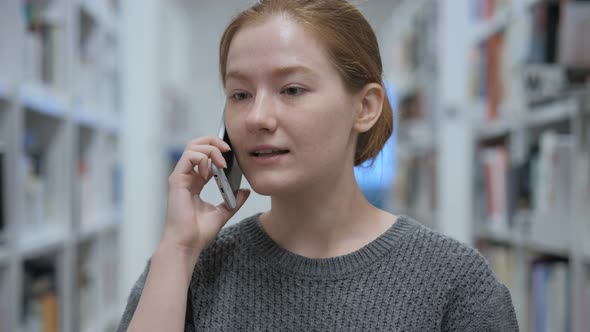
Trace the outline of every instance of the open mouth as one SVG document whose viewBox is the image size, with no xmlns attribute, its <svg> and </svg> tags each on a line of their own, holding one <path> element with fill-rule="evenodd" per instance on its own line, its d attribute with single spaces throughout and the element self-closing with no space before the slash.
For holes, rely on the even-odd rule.
<svg viewBox="0 0 590 332">
<path fill-rule="evenodd" d="M 255 151 L 250 153 L 251 156 L 258 157 L 268 157 L 285 154 L 289 152 L 289 150 L 262 150 L 260 151 Z"/>
</svg>

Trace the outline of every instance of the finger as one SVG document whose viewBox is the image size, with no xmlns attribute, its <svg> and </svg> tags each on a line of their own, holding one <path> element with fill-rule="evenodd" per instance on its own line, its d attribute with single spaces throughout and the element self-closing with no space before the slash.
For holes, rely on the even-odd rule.
<svg viewBox="0 0 590 332">
<path fill-rule="evenodd" d="M 241 208 L 250 195 L 251 191 L 248 189 L 239 189 L 236 199 L 236 208 L 231 211 L 225 203 L 226 202 L 220 203 L 222 204 L 217 205 L 217 209 L 221 214 L 222 226 Z"/>
<path fill-rule="evenodd" d="M 227 151 L 231 150 L 230 146 L 222 139 L 218 137 L 214 136 L 204 136 L 206 137 L 201 137 L 190 141 L 187 145 L 187 147 L 194 144 L 199 145 L 212 145 L 220 149 L 220 150 Z"/>
<path fill-rule="evenodd" d="M 219 148 L 214 146 L 208 145 L 202 145 L 192 144 L 187 147 L 187 150 L 195 151 L 200 152 L 205 154 L 212 159 L 216 166 L 223 168 L 227 167 L 227 164 Z"/>
<path fill-rule="evenodd" d="M 204 158 L 199 162 L 198 167 L 199 174 L 203 179 L 207 179 L 207 178 L 209 174 L 209 160 L 208 158 Z"/>
<path fill-rule="evenodd" d="M 192 174 L 194 167 L 198 165 L 203 159 L 207 160 L 208 156 L 201 152 L 189 150 L 185 150 L 183 153 L 174 170 L 173 173 L 188 174 Z"/>
<path fill-rule="evenodd" d="M 208 179 L 205 179 L 195 172 L 194 174 L 190 179 L 190 188 L 191 195 L 198 197 L 198 195 L 200 195 L 203 188 L 206 184 L 208 181 Z"/>
</svg>

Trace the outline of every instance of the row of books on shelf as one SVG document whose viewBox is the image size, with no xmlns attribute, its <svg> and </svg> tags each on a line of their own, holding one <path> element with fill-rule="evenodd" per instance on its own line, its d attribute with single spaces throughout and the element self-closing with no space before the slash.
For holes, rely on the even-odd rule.
<svg viewBox="0 0 590 332">
<path fill-rule="evenodd" d="M 63 86 L 66 71 L 64 70 L 65 32 L 63 25 L 64 20 L 63 13 L 60 13 L 60 3 L 56 1 L 39 1 L 27 0 L 22 2 L 26 29 L 23 42 L 24 50 L 23 66 L 24 70 L 24 78 L 29 81 L 41 82 L 58 86 Z"/>
<path fill-rule="evenodd" d="M 395 83 L 397 91 L 403 96 L 407 90 L 412 90 L 419 82 L 418 72 L 424 73 L 432 83 L 432 77 L 436 77 L 436 73 L 438 48 L 437 28 L 438 24 L 438 1 L 426 1 L 427 5 L 422 5 L 415 14 L 411 16 L 408 29 L 401 31 L 399 36 L 396 36 L 393 47 L 393 61 L 394 71 L 398 76 Z"/>
<path fill-rule="evenodd" d="M 100 324 L 97 312 L 106 312 L 116 306 L 117 282 L 117 256 L 112 250 L 117 250 L 116 236 L 110 238 L 103 254 L 97 257 L 94 243 L 83 243 L 78 246 L 75 286 L 75 290 L 72 294 L 75 311 L 73 317 L 76 331 L 80 331 L 97 326 L 93 324 Z M 43 256 L 24 261 L 24 271 L 22 294 L 22 315 L 20 323 L 25 331 L 60 331 L 61 322 L 61 305 L 64 294 L 59 285 L 58 256 Z M 0 317 L 5 313 L 0 312 Z"/>
<path fill-rule="evenodd" d="M 590 82 L 590 47 L 580 42 L 575 38 L 590 33 L 590 27 L 584 23 L 590 21 L 590 3 L 578 1 L 540 2 L 532 8 L 530 16 L 525 15 L 522 19 L 528 22 L 529 29 L 518 29 L 513 31 L 510 24 L 479 43 L 474 49 L 472 55 L 470 86 L 470 94 L 474 100 L 483 101 L 483 113 L 476 115 L 486 121 L 494 121 L 506 115 L 508 101 L 518 101 L 517 105 L 524 106 L 531 99 L 544 95 L 554 95 L 576 86 Z"/>
<path fill-rule="evenodd" d="M 479 149 L 476 160 L 476 210 L 480 213 L 476 219 L 483 220 L 486 227 L 499 232 L 506 232 L 514 226 L 515 217 L 519 211 L 532 211 L 530 234 L 561 243 L 567 243 L 569 234 L 566 230 L 572 211 L 574 173 L 575 175 L 574 162 L 576 155 L 574 149 L 574 137 L 570 134 L 562 134 L 552 131 L 546 131 L 541 134 L 538 144 L 531 146 L 528 157 L 524 162 L 516 163 L 511 160 L 509 149 L 505 143 L 491 146 L 484 146 Z M 590 188 L 590 175 L 579 174 L 576 180 L 579 184 Z"/>
<path fill-rule="evenodd" d="M 59 310 L 58 281 L 56 263 L 53 258 L 45 257 L 25 262 L 24 270 L 23 289 L 23 296 L 22 300 L 23 306 L 23 311 L 22 323 L 25 331 L 48 331 L 46 332 L 58 331 L 59 317 Z"/>
<path fill-rule="evenodd" d="M 26 29 L 23 41 L 23 77 L 25 81 L 47 86 L 61 91 L 66 88 L 68 67 L 72 64 L 64 62 L 68 55 L 66 23 L 65 8 L 60 1 L 45 1 L 23 0 L 23 9 Z M 118 93 L 120 76 L 118 72 L 118 44 L 110 34 L 107 38 L 98 28 L 97 20 L 81 7 L 76 12 L 79 29 L 75 51 L 76 58 L 76 81 L 72 83 L 77 97 L 86 103 L 95 106 L 120 109 L 120 97 Z"/>
<path fill-rule="evenodd" d="M 506 246 L 485 243 L 480 245 L 479 249 L 486 258 L 498 279 L 510 289 L 514 305 L 519 319 L 519 323 L 522 331 L 571 331 L 571 321 L 570 316 L 573 303 L 572 296 L 572 274 L 568 260 L 544 256 L 536 256 L 527 254 Z M 586 282 L 583 289 L 577 291 L 582 292 L 586 303 L 590 303 L 590 282 Z M 590 329 L 590 318 L 584 322 L 584 330 Z"/>
<path fill-rule="evenodd" d="M 98 295 L 98 275 L 99 269 L 97 269 L 96 262 L 97 261 L 96 252 L 90 243 L 86 242 L 78 246 L 77 267 L 77 286 L 78 294 L 75 308 L 77 312 L 75 316 L 76 318 L 76 330 L 83 331 L 85 327 L 92 323 L 93 319 L 93 313 L 98 312 L 98 305 L 97 301 Z"/>
<path fill-rule="evenodd" d="M 81 331 L 97 323 L 97 313 L 102 311 L 103 317 L 105 312 L 112 309 L 116 305 L 117 299 L 116 299 L 118 283 L 117 282 L 117 239 L 116 235 L 110 234 L 107 238 L 106 244 L 100 248 L 101 252 L 99 256 L 95 246 L 96 242 L 85 242 L 78 246 L 77 280 L 76 319 L 77 330 Z"/>
<path fill-rule="evenodd" d="M 52 151 L 41 148 L 38 142 L 34 142 L 36 135 L 27 135 L 28 139 L 25 148 L 26 152 L 22 159 L 22 168 L 25 173 L 25 200 L 27 225 L 45 225 L 49 222 L 55 222 L 59 215 L 58 199 L 63 196 L 53 179 L 57 178 L 59 174 L 50 174 L 50 170 L 56 171 L 62 169 L 58 164 L 51 168 L 49 164 Z M 121 207 L 121 196 L 122 182 L 120 166 L 115 163 L 109 167 L 108 172 L 103 174 L 108 181 L 98 178 L 95 173 L 90 172 L 87 156 L 81 156 L 78 162 L 77 175 L 75 185 L 80 219 L 79 223 L 81 228 L 97 222 L 102 222 L 106 220 L 93 220 L 88 218 L 104 213 L 109 217 L 111 212 Z M 54 157 L 51 161 L 56 162 Z"/>
<path fill-rule="evenodd" d="M 119 83 L 118 66 L 118 41 L 110 34 L 106 34 L 100 27 L 100 23 L 97 17 L 91 15 L 83 5 L 77 12 L 80 32 L 76 52 L 78 56 L 79 71 L 77 77 L 77 86 L 81 98 L 87 102 L 89 101 L 95 104 L 99 104 L 104 101 L 108 101 L 107 106 L 111 106 L 118 107 L 120 102 L 117 91 Z"/>
<path fill-rule="evenodd" d="M 422 155 L 414 155 L 406 158 L 396 157 L 397 162 L 393 193 L 393 207 L 397 210 L 415 216 L 423 222 L 435 227 L 433 218 L 437 207 L 436 191 L 437 175 L 436 155 L 433 153 L 427 153 Z"/>
</svg>

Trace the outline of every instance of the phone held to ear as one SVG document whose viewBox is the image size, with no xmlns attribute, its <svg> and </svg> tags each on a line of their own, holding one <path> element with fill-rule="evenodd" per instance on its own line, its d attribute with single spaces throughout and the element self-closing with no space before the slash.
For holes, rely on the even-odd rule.
<svg viewBox="0 0 590 332">
<path fill-rule="evenodd" d="M 238 164 L 237 160 L 233 151 L 233 147 L 231 143 L 222 120 L 222 124 L 218 136 L 224 140 L 229 145 L 232 150 L 222 153 L 223 156 L 227 164 L 227 168 L 223 169 L 220 169 L 212 163 L 211 165 L 215 181 L 228 208 L 232 210 L 236 208 L 237 202 L 237 194 L 241 184 L 242 172 Z"/>
</svg>

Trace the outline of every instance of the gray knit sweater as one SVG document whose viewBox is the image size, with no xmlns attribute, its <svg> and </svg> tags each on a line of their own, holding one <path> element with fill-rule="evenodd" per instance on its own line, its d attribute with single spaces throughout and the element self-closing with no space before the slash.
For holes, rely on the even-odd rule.
<svg viewBox="0 0 590 332">
<path fill-rule="evenodd" d="M 476 250 L 430 230 L 404 215 L 387 231 L 368 245 L 349 255 L 326 259 L 310 259 L 289 252 L 278 246 L 263 230 L 256 215 L 237 224 L 223 229 L 216 241 L 203 252 L 195 268 L 188 295 L 185 331 L 448 331 L 519 331 L 509 291 L 497 280 L 484 259 Z M 118 331 L 125 331 L 137 306 L 149 267 L 149 263 L 132 290 Z"/>
</svg>

